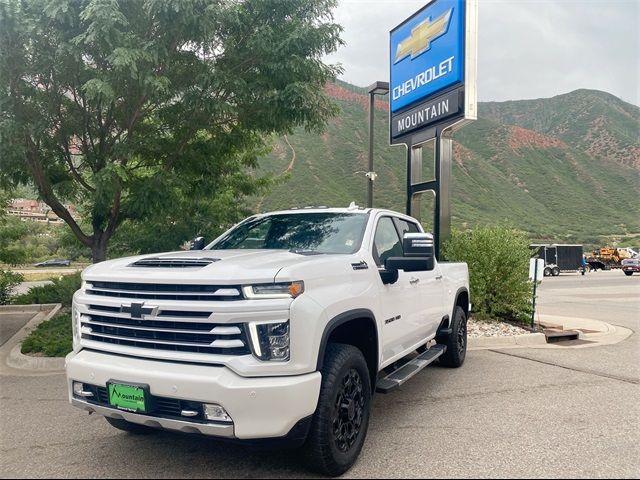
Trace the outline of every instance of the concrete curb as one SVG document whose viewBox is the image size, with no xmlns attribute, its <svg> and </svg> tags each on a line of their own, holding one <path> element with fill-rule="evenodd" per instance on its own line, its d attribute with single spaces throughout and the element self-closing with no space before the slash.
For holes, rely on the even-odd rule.
<svg viewBox="0 0 640 480">
<path fill-rule="evenodd" d="M 59 305 L 60 304 L 32 304 L 28 305 L 6 305 L 0 306 L 0 313 L 28 313 L 33 312 L 46 311 L 50 310 Z"/>
<path fill-rule="evenodd" d="M 515 346 L 525 346 L 546 345 L 546 336 L 542 333 L 533 333 L 521 335 L 498 337 L 476 337 L 468 339 L 468 348 L 471 350 L 489 349 L 502 348 L 512 348 Z"/>
<path fill-rule="evenodd" d="M 56 371 L 63 371 L 65 364 L 65 357 L 35 357 L 22 354 L 21 349 L 22 344 L 20 343 L 11 350 L 6 360 L 6 364 L 11 368 L 20 370 L 39 371 L 45 371 L 49 372 Z"/>
<path fill-rule="evenodd" d="M 632 330 L 597 320 L 545 315 L 544 320 L 540 320 L 540 325 L 567 330 L 574 330 L 578 332 L 580 340 L 588 342 L 580 345 L 562 345 L 562 343 L 547 343 L 544 333 L 536 333 L 507 337 L 484 337 L 468 338 L 468 349 L 473 350 L 519 348 L 552 349 L 578 349 L 617 344 L 625 340 L 633 334 Z"/>
<path fill-rule="evenodd" d="M 21 346 L 24 339 L 40 324 L 54 317 L 62 308 L 62 304 L 46 304 L 44 305 L 10 306 L 14 308 L 1 307 L 0 311 L 28 313 L 32 312 L 36 314 L 28 323 L 0 348 L 0 369 L 4 370 L 6 365 L 9 369 L 28 372 L 57 373 L 64 370 L 65 358 L 35 357 L 25 355 L 21 353 Z"/>
</svg>

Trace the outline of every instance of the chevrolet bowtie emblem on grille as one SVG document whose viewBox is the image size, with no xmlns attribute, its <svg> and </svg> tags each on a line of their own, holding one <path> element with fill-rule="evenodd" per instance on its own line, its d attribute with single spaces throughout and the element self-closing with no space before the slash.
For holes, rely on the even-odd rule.
<svg viewBox="0 0 640 480">
<path fill-rule="evenodd" d="M 160 307 L 144 307 L 144 303 L 133 303 L 129 305 L 122 305 L 120 311 L 123 313 L 129 313 L 132 319 L 136 319 L 143 320 L 145 316 L 149 315 L 152 316 L 156 316 Z"/>
<path fill-rule="evenodd" d="M 432 41 L 446 33 L 448 29 L 453 9 L 451 9 L 433 21 L 429 18 L 422 22 L 412 29 L 411 34 L 407 39 L 399 43 L 396 54 L 395 63 L 397 63 L 410 55 L 413 59 L 430 49 Z"/>
</svg>

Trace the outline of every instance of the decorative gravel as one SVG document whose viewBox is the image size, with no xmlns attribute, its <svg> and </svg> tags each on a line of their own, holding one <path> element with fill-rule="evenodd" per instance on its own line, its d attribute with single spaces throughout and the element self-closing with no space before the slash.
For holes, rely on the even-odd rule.
<svg viewBox="0 0 640 480">
<path fill-rule="evenodd" d="M 470 338 L 487 337 L 507 337 L 521 335 L 531 333 L 526 329 L 503 322 L 482 322 L 470 318 L 468 321 L 468 335 Z"/>
</svg>

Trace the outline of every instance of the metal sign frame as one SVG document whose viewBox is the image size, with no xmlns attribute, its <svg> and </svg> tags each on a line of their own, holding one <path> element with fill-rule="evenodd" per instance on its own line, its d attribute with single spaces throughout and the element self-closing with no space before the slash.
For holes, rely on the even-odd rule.
<svg viewBox="0 0 640 480">
<path fill-rule="evenodd" d="M 435 194 L 434 228 L 435 257 L 440 258 L 441 243 L 450 237 L 451 227 L 451 183 L 453 148 L 452 136 L 454 132 L 477 119 L 477 32 L 478 6 L 477 0 L 465 0 L 464 55 L 464 78 L 462 84 L 447 88 L 393 113 L 389 107 L 390 145 L 404 145 L 406 149 L 407 178 L 406 185 L 407 194 L 406 213 L 420 220 L 420 212 L 413 212 L 414 197 L 430 190 Z M 462 111 L 437 123 L 411 131 L 406 135 L 393 137 L 393 120 L 399 116 L 441 98 L 458 94 L 458 102 L 463 106 Z M 435 139 L 435 179 L 424 181 L 420 178 L 413 178 L 412 171 L 422 171 L 423 160 L 422 155 L 422 145 Z M 390 33 L 390 56 L 391 54 L 391 34 L 399 28 L 435 4 L 445 0 L 431 0 L 428 4 L 395 28 Z"/>
</svg>

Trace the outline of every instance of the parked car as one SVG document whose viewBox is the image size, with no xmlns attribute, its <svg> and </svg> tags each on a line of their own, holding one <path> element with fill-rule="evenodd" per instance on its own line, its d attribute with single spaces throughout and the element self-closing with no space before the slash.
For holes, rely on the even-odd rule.
<svg viewBox="0 0 640 480">
<path fill-rule="evenodd" d="M 625 275 L 630 276 L 634 273 L 640 273 L 640 256 L 629 259 L 622 260 L 622 270 L 624 271 Z"/>
<path fill-rule="evenodd" d="M 70 260 L 60 259 L 52 259 L 42 262 L 38 263 L 33 266 L 38 267 L 68 267 L 72 264 Z"/>
<path fill-rule="evenodd" d="M 256 215 L 235 226 L 207 246 L 202 240 L 196 243 L 201 249 L 112 260 L 91 266 L 82 273 L 83 283 L 73 300 L 73 352 L 67 356 L 66 369 L 71 404 L 86 411 L 103 415 L 113 427 L 132 433 L 144 433 L 156 428 L 247 441 L 278 440 L 292 446 L 304 444 L 313 469 L 334 477 L 345 472 L 355 463 L 366 438 L 373 392 L 386 393 L 398 387 L 436 359 L 450 369 L 463 365 L 467 342 L 467 320 L 470 302 L 467 264 L 436 261 L 433 239 L 414 218 L 393 211 L 352 207 L 345 209 L 301 209 Z M 393 409 L 395 400 L 388 398 L 383 409 Z"/>
</svg>

